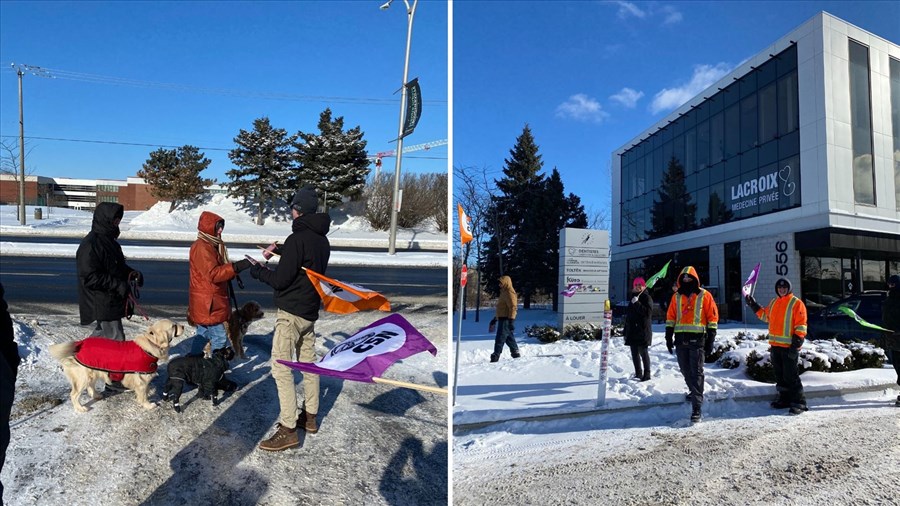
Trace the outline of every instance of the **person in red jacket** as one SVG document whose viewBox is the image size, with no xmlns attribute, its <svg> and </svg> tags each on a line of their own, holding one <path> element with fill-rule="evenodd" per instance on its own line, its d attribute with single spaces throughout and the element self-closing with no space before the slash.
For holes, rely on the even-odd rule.
<svg viewBox="0 0 900 506">
<path fill-rule="evenodd" d="M 230 318 L 232 308 L 229 301 L 228 282 L 236 277 L 238 273 L 250 267 L 250 261 L 243 259 L 233 263 L 229 261 L 227 249 L 221 237 L 225 224 L 224 218 L 205 210 L 198 220 L 198 238 L 190 247 L 189 262 L 190 267 L 189 285 L 188 319 L 196 328 L 196 334 L 193 340 L 190 355 L 203 355 L 205 344 L 210 343 L 212 350 L 218 350 L 229 345 L 224 323 Z"/>
<path fill-rule="evenodd" d="M 798 359 L 807 331 L 807 310 L 804 303 L 792 293 L 791 281 L 781 277 L 775 284 L 776 297 L 763 309 L 750 294 L 745 297 L 746 303 L 761 320 L 768 323 L 768 327 L 771 361 L 776 379 L 777 397 L 769 404 L 776 409 L 790 408 L 790 414 L 796 415 L 808 410 L 799 373 Z"/>
</svg>

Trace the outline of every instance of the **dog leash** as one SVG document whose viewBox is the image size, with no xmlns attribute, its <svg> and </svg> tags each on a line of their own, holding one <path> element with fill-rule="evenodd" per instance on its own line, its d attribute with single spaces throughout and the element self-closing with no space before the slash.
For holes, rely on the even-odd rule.
<svg viewBox="0 0 900 506">
<path fill-rule="evenodd" d="M 130 320 L 134 313 L 135 308 L 139 311 L 144 320 L 148 321 L 150 320 L 147 314 L 136 300 L 140 298 L 140 293 L 136 277 L 129 276 L 129 282 L 131 290 L 130 290 L 125 303 L 125 311 L 126 319 Z"/>
</svg>

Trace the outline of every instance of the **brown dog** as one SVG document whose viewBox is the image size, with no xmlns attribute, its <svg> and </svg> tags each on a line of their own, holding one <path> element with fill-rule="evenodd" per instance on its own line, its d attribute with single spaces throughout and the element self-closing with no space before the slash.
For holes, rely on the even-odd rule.
<svg viewBox="0 0 900 506">
<path fill-rule="evenodd" d="M 85 389 L 95 401 L 102 398 L 95 389 L 96 380 L 101 379 L 107 384 L 111 383 L 110 375 L 122 375 L 122 385 L 135 392 L 137 402 L 146 409 L 153 409 L 157 405 L 148 401 L 148 387 L 156 372 L 157 361 L 168 359 L 168 353 L 172 338 L 183 335 L 184 327 L 169 320 L 163 319 L 151 325 L 145 333 L 137 336 L 131 341 L 119 342 L 100 337 L 93 337 L 78 341 L 52 345 L 49 349 L 51 355 L 60 362 L 71 387 L 70 397 L 75 410 L 79 412 L 85 412 L 89 409 L 80 403 L 81 394 Z M 118 362 L 124 354 L 134 357 L 123 363 Z M 110 360 L 114 362 L 104 362 L 97 368 L 97 360 Z M 97 359 L 94 352 L 102 357 Z"/>
<path fill-rule="evenodd" d="M 260 319 L 265 315 L 260 306 L 256 301 L 247 301 L 240 309 L 232 312 L 228 320 L 223 323 L 230 345 L 235 352 L 235 356 L 242 359 L 246 357 L 242 343 L 251 322 Z M 209 358 L 212 356 L 211 346 L 208 342 L 204 348 L 204 357 Z M 196 327 L 196 325 L 189 317 L 188 321 L 189 325 Z"/>
</svg>

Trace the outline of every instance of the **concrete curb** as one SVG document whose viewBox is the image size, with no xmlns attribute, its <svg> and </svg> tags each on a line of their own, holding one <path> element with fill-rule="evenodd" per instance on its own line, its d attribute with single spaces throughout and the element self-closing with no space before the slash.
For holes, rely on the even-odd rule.
<svg viewBox="0 0 900 506">
<path fill-rule="evenodd" d="M 472 431 L 498 424 L 509 422 L 535 422 L 577 418 L 594 415 L 621 412 L 629 412 L 642 411 L 663 406 L 676 406 L 683 405 L 687 401 L 676 401 L 674 402 L 663 402 L 616 408 L 599 408 L 576 412 L 522 417 L 517 417 L 501 420 L 457 424 L 453 423 L 453 435 L 462 435 Z M 808 391 L 804 392 L 806 398 L 825 398 L 865 392 L 885 391 L 898 388 L 895 383 L 834 390 L 828 390 Z M 725 401 L 753 402 L 766 401 L 773 399 L 773 394 L 740 397 L 710 398 L 705 402 L 713 403 Z"/>
</svg>

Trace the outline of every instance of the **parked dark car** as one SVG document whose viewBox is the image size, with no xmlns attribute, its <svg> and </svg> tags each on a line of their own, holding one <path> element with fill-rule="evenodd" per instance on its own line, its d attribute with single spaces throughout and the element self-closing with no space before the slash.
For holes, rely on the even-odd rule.
<svg viewBox="0 0 900 506">
<path fill-rule="evenodd" d="M 807 337 L 811 339 L 829 339 L 834 338 L 842 342 L 854 340 L 875 341 L 877 345 L 884 334 L 880 331 L 862 326 L 851 317 L 838 310 L 839 306 L 846 306 L 853 310 L 860 318 L 874 325 L 882 326 L 882 306 L 887 295 L 886 291 L 872 290 L 850 296 L 832 303 L 815 312 L 811 311 L 808 317 L 808 332 Z"/>
</svg>

